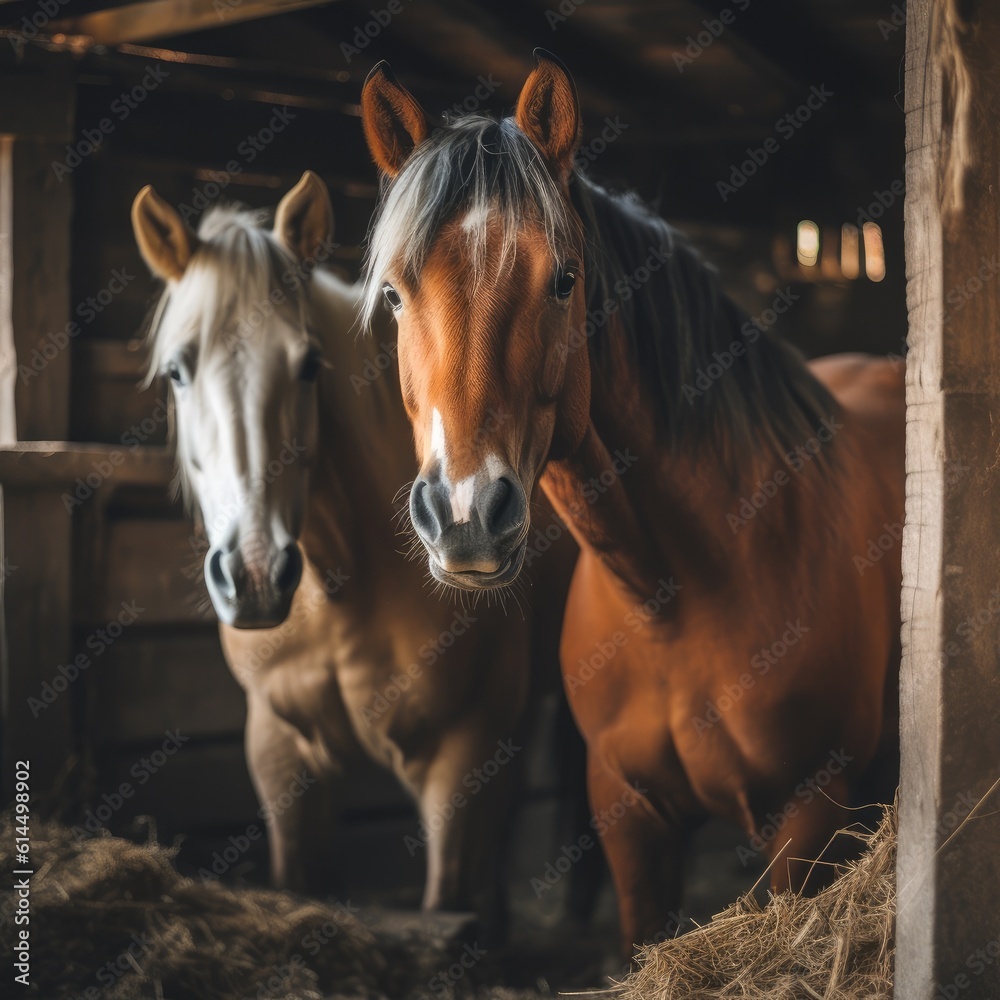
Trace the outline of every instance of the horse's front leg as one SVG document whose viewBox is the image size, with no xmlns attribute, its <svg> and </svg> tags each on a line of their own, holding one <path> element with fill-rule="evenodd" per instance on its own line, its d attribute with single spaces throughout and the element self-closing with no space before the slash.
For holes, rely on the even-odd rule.
<svg viewBox="0 0 1000 1000">
<path fill-rule="evenodd" d="M 336 875 L 329 858 L 329 842 L 335 819 L 335 797 L 330 775 L 317 775 L 302 757 L 295 728 L 276 714 L 265 698 L 248 691 L 248 710 L 245 737 L 248 766 L 260 806 L 258 813 L 266 826 L 268 836 L 272 885 L 318 896 L 336 889 Z"/>
<path fill-rule="evenodd" d="M 613 772 L 591 751 L 588 760 L 588 787 L 593 815 L 591 824 L 604 849 L 616 890 L 620 917 L 621 948 L 623 957 L 630 959 L 636 946 L 674 936 L 678 929 L 683 886 L 682 866 L 689 828 L 679 819 L 670 823 L 655 811 L 644 794 L 647 790 Z"/>
<path fill-rule="evenodd" d="M 463 720 L 463 728 L 444 733 L 432 756 L 417 767 L 417 797 L 427 855 L 427 870 L 423 909 L 477 912 L 483 921 L 483 934 L 497 940 L 503 936 L 506 919 L 506 901 L 503 889 L 504 849 L 509 826 L 509 815 L 521 747 L 513 738 L 505 739 Z"/>
</svg>

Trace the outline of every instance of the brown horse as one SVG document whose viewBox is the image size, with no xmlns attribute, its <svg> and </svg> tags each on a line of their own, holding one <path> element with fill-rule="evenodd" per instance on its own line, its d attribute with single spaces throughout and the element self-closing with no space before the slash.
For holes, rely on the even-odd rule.
<svg viewBox="0 0 1000 1000">
<path fill-rule="evenodd" d="M 262 227 L 256 214 L 223 207 L 205 215 L 196 236 L 150 186 L 139 193 L 132 208 L 135 235 L 149 268 L 167 283 L 152 333 L 151 372 L 169 376 L 175 407 L 180 481 L 204 523 L 209 545 L 203 572 L 218 617 L 225 656 L 247 696 L 246 744 L 249 767 L 269 829 L 273 881 L 300 890 L 329 889 L 336 870 L 330 847 L 331 824 L 351 789 L 352 765 L 364 754 L 393 771 L 420 806 L 421 835 L 409 843 L 427 852 L 425 907 L 494 913 L 501 846 L 519 748 L 519 727 L 531 682 L 549 661 L 554 675 L 561 610 L 572 564 L 564 547 L 540 561 L 539 615 L 506 614 L 496 601 L 468 610 L 430 594 L 422 565 L 399 554 L 394 494 L 413 473 L 412 433 L 399 396 L 394 325 L 387 315 L 374 342 L 356 339 L 361 290 L 316 265 L 332 253 L 332 210 L 325 184 L 309 171 L 278 206 L 273 232 Z"/>
<path fill-rule="evenodd" d="M 582 126 L 573 82 L 559 62 L 541 51 L 511 119 L 462 116 L 433 131 L 419 105 L 383 64 L 373 69 L 362 94 L 363 123 L 373 158 L 390 178 L 370 240 L 367 310 L 384 296 L 397 316 L 403 398 L 414 428 L 421 469 L 410 494 L 411 517 L 437 579 L 470 590 L 503 586 L 517 577 L 529 528 L 528 498 L 538 480 L 582 545 L 562 632 L 562 667 L 570 703 L 589 747 L 589 793 L 617 888 L 625 946 L 668 932 L 680 899 L 685 839 L 706 816 L 734 820 L 773 861 L 772 882 L 778 890 L 803 880 L 791 858 L 816 858 L 847 815 L 843 809 L 883 750 L 891 762 L 899 653 L 900 527 L 903 517 L 903 374 L 886 361 L 852 354 L 805 364 L 795 352 L 752 322 L 723 294 L 716 276 L 666 223 L 634 200 L 609 194 L 573 170 Z M 500 407 L 517 419 L 484 432 L 484 415 Z"/>
</svg>

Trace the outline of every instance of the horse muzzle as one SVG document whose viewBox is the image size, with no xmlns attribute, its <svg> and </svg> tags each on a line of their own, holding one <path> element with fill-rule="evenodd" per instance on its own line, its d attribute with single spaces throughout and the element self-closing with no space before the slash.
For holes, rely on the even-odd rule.
<svg viewBox="0 0 1000 1000">
<path fill-rule="evenodd" d="M 505 467 L 494 474 L 480 472 L 456 484 L 450 483 L 438 467 L 415 480 L 410 495 L 410 513 L 413 526 L 428 554 L 431 573 L 437 580 L 460 589 L 478 590 L 499 588 L 512 583 L 521 570 L 525 556 L 528 525 L 528 507 L 526 494 L 513 470 Z"/>
<path fill-rule="evenodd" d="M 240 629 L 260 629 L 276 627 L 287 618 L 295 592 L 301 579 L 303 562 L 298 546 L 292 541 L 263 559 L 257 558 L 249 565 L 237 546 L 213 546 L 205 559 L 205 578 L 209 594 L 220 622 Z"/>
</svg>

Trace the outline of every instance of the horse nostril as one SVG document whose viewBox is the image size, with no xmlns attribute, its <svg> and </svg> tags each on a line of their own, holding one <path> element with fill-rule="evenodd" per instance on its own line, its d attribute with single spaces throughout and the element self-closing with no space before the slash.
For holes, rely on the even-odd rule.
<svg viewBox="0 0 1000 1000">
<path fill-rule="evenodd" d="M 228 555 L 220 549 L 216 549 L 209 555 L 208 566 L 208 574 L 209 580 L 219 595 L 228 600 L 234 599 L 236 595 L 236 586 Z"/>
<path fill-rule="evenodd" d="M 297 545 L 290 543 L 277 556 L 272 573 L 272 578 L 277 589 L 283 593 L 294 590 L 300 582 L 302 570 L 302 559 Z"/>
<path fill-rule="evenodd" d="M 523 492 L 518 484 L 505 477 L 501 477 L 489 486 L 485 492 L 482 505 L 482 517 L 484 525 L 491 534 L 498 535 L 520 527 L 523 522 L 526 506 L 523 499 Z"/>
<path fill-rule="evenodd" d="M 425 478 L 418 478 L 411 489 L 410 500 L 410 510 L 411 520 L 417 532 L 422 538 L 434 542 L 440 537 L 442 530 L 442 523 L 439 514 L 433 501 L 433 488 Z"/>
</svg>

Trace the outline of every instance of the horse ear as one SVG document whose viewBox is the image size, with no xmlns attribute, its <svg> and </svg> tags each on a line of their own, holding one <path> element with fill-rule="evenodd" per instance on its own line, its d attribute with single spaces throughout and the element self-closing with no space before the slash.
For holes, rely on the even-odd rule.
<svg viewBox="0 0 1000 1000">
<path fill-rule="evenodd" d="M 273 231 L 278 240 L 299 260 L 324 259 L 333 233 L 333 212 L 328 190 L 321 178 L 311 170 L 307 170 L 293 189 L 283 197 L 276 210 Z"/>
<path fill-rule="evenodd" d="M 180 280 L 197 246 L 197 238 L 175 209 L 159 196 L 151 185 L 147 185 L 137 195 L 133 203 L 131 214 L 134 234 L 142 256 L 153 273 L 166 280 Z"/>
<path fill-rule="evenodd" d="M 370 72 L 363 87 L 361 98 L 362 121 L 367 142 L 376 166 L 392 178 L 396 176 L 411 153 L 430 135 L 430 125 L 426 114 L 414 97 L 398 83 L 387 62 L 381 61 Z"/>
<path fill-rule="evenodd" d="M 559 179 L 566 180 L 571 172 L 574 155 L 581 140 L 582 122 L 576 88 L 570 73 L 559 59 L 542 48 L 535 48 L 534 53 L 537 65 L 521 90 L 515 115 L 517 124 L 539 149 Z"/>
</svg>

